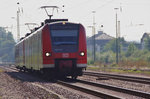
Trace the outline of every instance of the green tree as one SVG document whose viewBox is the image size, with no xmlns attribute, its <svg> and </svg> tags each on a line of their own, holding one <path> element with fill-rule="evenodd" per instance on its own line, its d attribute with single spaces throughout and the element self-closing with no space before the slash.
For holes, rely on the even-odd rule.
<svg viewBox="0 0 150 99">
<path fill-rule="evenodd" d="M 104 46 L 104 51 L 106 52 L 107 51 L 111 51 L 116 52 L 116 39 L 114 39 L 110 41 Z"/>
<path fill-rule="evenodd" d="M 10 62 L 14 61 L 14 47 L 15 43 L 12 33 L 10 32 L 7 33 L 4 28 L 0 27 L 0 61 Z"/>
<path fill-rule="evenodd" d="M 128 46 L 128 49 L 126 53 L 127 58 L 128 57 L 132 55 L 137 49 L 135 45 L 132 43 Z"/>
<path fill-rule="evenodd" d="M 114 39 L 112 40 L 105 45 L 104 47 L 104 51 L 114 51 L 112 52 L 116 53 L 116 39 Z M 125 42 L 124 38 L 119 38 L 117 39 L 118 43 L 118 52 L 122 51 L 121 50 L 121 48 L 125 43 Z"/>
</svg>

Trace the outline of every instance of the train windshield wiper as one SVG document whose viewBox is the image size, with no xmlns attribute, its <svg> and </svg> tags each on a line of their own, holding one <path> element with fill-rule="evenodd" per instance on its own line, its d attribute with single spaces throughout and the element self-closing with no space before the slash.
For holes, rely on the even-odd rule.
<svg viewBox="0 0 150 99">
<path fill-rule="evenodd" d="M 75 45 L 77 43 L 75 42 L 54 42 L 54 45 Z"/>
</svg>

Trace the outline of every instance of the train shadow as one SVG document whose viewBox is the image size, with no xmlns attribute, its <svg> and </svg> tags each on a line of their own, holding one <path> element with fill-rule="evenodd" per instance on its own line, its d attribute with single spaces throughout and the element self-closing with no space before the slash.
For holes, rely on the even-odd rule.
<svg viewBox="0 0 150 99">
<path fill-rule="evenodd" d="M 23 82 L 34 82 L 47 83 L 54 83 L 58 80 L 54 79 L 50 79 L 52 80 L 43 78 L 41 77 L 43 76 L 32 73 L 22 72 L 4 72 L 7 74 L 11 77 L 17 80 L 19 80 Z"/>
<path fill-rule="evenodd" d="M 72 83 L 76 83 L 77 81 L 70 78 L 62 78 L 58 77 L 53 79 L 49 79 L 45 78 L 42 76 L 37 74 L 24 72 L 16 72 L 12 71 L 14 72 L 4 72 L 13 78 L 17 80 L 19 80 L 23 82 L 33 82 L 48 83 L 57 83 L 58 79 L 59 80 Z"/>
</svg>

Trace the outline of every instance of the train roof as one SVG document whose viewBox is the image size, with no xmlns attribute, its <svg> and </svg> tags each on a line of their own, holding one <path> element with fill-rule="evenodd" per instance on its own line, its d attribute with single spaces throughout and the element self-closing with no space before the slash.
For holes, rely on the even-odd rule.
<svg viewBox="0 0 150 99">
<path fill-rule="evenodd" d="M 68 23 L 75 24 L 79 24 L 81 23 L 68 22 L 68 19 L 50 19 L 52 20 L 47 19 L 43 22 L 46 24 L 41 23 L 41 26 L 39 27 L 34 28 L 34 30 L 29 33 L 26 34 L 25 37 L 22 37 L 19 42 L 18 41 L 16 45 L 20 43 L 26 39 L 30 37 L 35 34 L 36 34 L 36 31 L 39 31 L 43 29 L 43 27 L 45 27 L 47 25 L 55 24 L 60 23 L 64 24 Z"/>
</svg>

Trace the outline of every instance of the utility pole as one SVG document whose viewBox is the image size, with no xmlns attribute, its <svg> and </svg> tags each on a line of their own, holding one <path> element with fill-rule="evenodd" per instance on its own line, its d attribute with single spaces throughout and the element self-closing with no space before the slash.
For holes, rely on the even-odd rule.
<svg viewBox="0 0 150 99">
<path fill-rule="evenodd" d="M 121 35 L 120 30 L 120 21 L 118 21 L 118 57 L 119 57 L 118 61 L 122 60 L 121 59 L 121 46 L 120 43 L 121 45 L 120 39 Z"/>
<path fill-rule="evenodd" d="M 92 47 L 92 55 L 94 56 L 92 56 L 94 63 L 96 59 L 96 51 L 95 42 L 96 44 L 95 39 L 95 24 L 96 26 L 95 19 L 95 13 L 97 12 L 93 11 L 92 10 L 93 16 L 93 24 L 94 25 L 90 26 L 87 27 L 92 28 L 92 37 L 91 41 L 93 42 L 91 42 L 93 46 Z"/>
<path fill-rule="evenodd" d="M 96 11 L 92 11 L 93 15 L 93 26 L 92 30 L 93 38 L 93 59 L 95 63 L 96 57 L 96 53 L 95 42 L 96 44 L 95 39 L 95 23 L 96 25 L 95 20 L 95 15 Z"/>
<path fill-rule="evenodd" d="M 118 55 L 119 57 L 118 52 L 118 23 L 117 14 L 117 10 L 120 8 L 114 8 L 116 11 L 116 64 L 118 64 L 118 57 L 119 59 Z"/>
<path fill-rule="evenodd" d="M 17 40 L 19 43 L 20 37 L 20 25 L 19 22 L 20 24 L 19 20 L 20 22 L 19 18 L 20 10 L 19 11 L 19 7 L 18 5 L 17 16 Z M 19 5 L 19 2 L 16 4 Z"/>
</svg>

